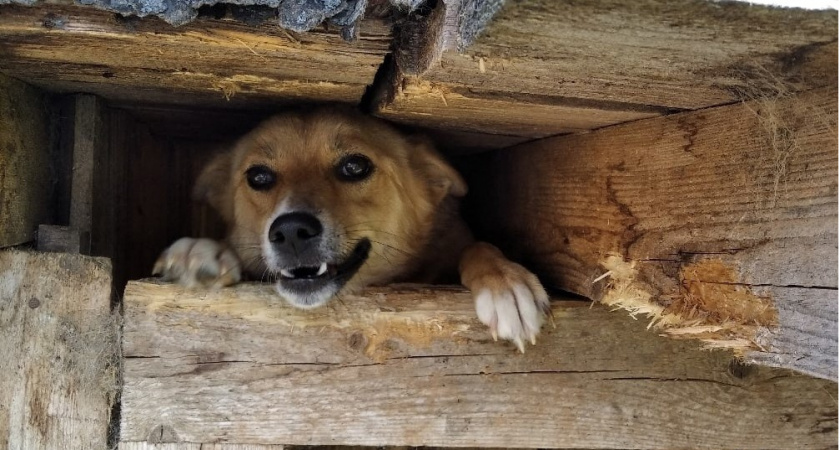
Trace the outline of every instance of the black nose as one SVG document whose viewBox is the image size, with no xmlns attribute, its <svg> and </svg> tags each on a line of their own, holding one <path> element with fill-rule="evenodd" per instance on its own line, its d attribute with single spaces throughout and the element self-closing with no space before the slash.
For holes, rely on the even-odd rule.
<svg viewBox="0 0 840 450">
<path fill-rule="evenodd" d="M 323 233 L 323 227 L 320 221 L 316 217 L 311 214 L 303 212 L 294 212 L 279 216 L 271 225 L 269 229 L 269 240 L 273 243 L 275 247 L 281 249 L 288 248 L 296 253 L 304 252 L 311 245 L 319 239 L 316 239 Z"/>
</svg>

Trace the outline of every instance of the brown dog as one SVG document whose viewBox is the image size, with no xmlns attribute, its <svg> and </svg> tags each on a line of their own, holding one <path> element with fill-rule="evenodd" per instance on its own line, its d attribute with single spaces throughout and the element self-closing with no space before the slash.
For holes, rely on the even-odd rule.
<svg viewBox="0 0 840 450">
<path fill-rule="evenodd" d="M 534 342 L 549 308 L 547 295 L 537 278 L 521 266 L 506 259 L 498 249 L 488 243 L 476 242 L 458 214 L 458 199 L 468 192 L 464 181 L 427 142 L 405 137 L 382 121 L 339 108 L 324 108 L 305 113 L 287 113 L 272 117 L 240 140 L 233 150 L 219 155 L 203 170 L 195 189 L 196 197 L 217 209 L 230 228 L 226 244 L 206 239 L 182 238 L 165 251 L 155 265 L 154 273 L 187 285 L 224 286 L 238 282 L 244 273 L 258 279 L 271 275 L 279 294 L 295 307 L 310 308 L 324 304 L 339 293 L 350 292 L 368 285 L 399 281 L 432 282 L 454 279 L 459 271 L 461 282 L 473 292 L 479 319 L 490 327 L 493 337 L 512 340 L 522 352 L 525 339 Z"/>
</svg>

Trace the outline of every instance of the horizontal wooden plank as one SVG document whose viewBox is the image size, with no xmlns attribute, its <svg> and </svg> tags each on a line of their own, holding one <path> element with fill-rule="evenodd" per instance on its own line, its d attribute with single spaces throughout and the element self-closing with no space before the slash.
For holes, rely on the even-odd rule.
<svg viewBox="0 0 840 450">
<path fill-rule="evenodd" d="M 429 14 L 429 21 L 436 24 L 440 38 L 433 44 L 419 45 L 416 39 L 398 41 L 396 67 L 380 96 L 378 115 L 403 122 L 421 121 L 427 126 L 489 132 L 518 130 L 524 136 L 537 137 L 583 129 L 592 129 L 676 110 L 704 108 L 740 100 L 745 90 L 765 89 L 770 81 L 791 80 L 801 89 L 837 84 L 837 12 L 766 7 L 738 2 L 643 0 L 620 2 L 609 0 L 558 3 L 548 0 L 506 2 L 487 29 L 463 53 L 458 51 L 459 40 L 453 35 L 460 2 L 437 2 L 438 11 Z M 826 66 L 803 76 L 801 65 Z M 421 23 L 419 31 L 432 25 Z"/>
<path fill-rule="evenodd" d="M 618 105 L 596 104 L 559 100 L 544 96 L 539 97 L 520 94 L 499 95 L 497 99 L 491 94 L 475 94 L 475 87 L 452 88 L 436 83 L 430 83 L 418 80 L 405 80 L 395 95 L 394 101 L 376 112 L 379 116 L 399 122 L 456 131 L 479 132 L 537 138 L 583 131 L 623 122 L 658 116 L 668 110 L 664 108 L 650 108 Z"/>
<path fill-rule="evenodd" d="M 12 450 L 106 449 L 111 401 L 117 394 L 117 321 L 110 315 L 111 267 L 107 260 L 76 255 L 2 250 L 0 256 L 0 374 L 0 448 Z"/>
<path fill-rule="evenodd" d="M 49 107 L 45 95 L 37 89 L 0 74 L 0 247 L 17 245 L 34 240 L 38 225 L 49 220 L 51 201 L 50 161 L 51 157 L 50 140 Z"/>
<path fill-rule="evenodd" d="M 475 317 L 469 294 L 459 288 L 411 286 L 372 289 L 361 295 L 348 295 L 316 310 L 298 310 L 283 304 L 270 285 L 247 284 L 216 291 L 190 291 L 177 286 L 145 281 L 129 283 L 125 293 L 124 368 L 121 439 L 129 443 L 150 441 L 178 443 L 229 443 L 311 445 L 373 445 L 588 448 L 721 448 L 769 448 L 783 445 L 801 448 L 822 448 L 836 443 L 837 403 L 826 393 L 836 389 L 836 384 L 775 369 L 738 366 L 727 352 L 699 351 L 693 343 L 663 339 L 645 329 L 645 324 L 582 302 L 555 302 L 553 309 L 556 328 L 547 325 L 537 343 L 521 356 L 511 344 L 495 343 Z"/>
<path fill-rule="evenodd" d="M 119 446 L 119 450 L 283 450 L 284 446 L 280 445 L 239 444 L 190 443 L 174 443 L 152 444 L 145 442 L 120 442 Z"/>
<path fill-rule="evenodd" d="M 501 151 L 475 162 L 471 185 L 484 195 L 475 197 L 475 223 L 482 233 L 537 270 L 550 285 L 656 317 L 662 325 L 686 328 L 678 335 L 702 338 L 710 344 L 742 348 L 758 361 L 777 360 L 779 364 L 837 379 L 837 91 L 836 87 L 647 120 L 584 134 L 548 139 Z M 763 319 L 747 311 L 746 307 L 769 308 Z M 713 333 L 703 326 L 717 327 Z"/>
<path fill-rule="evenodd" d="M 38 226 L 37 250 L 43 252 L 80 253 L 82 249 L 81 244 L 82 239 L 78 230 L 67 226 L 43 225 Z"/>
<path fill-rule="evenodd" d="M 176 103 L 202 103 L 206 105 L 226 105 L 230 101 L 240 105 L 267 104 L 281 100 L 358 102 L 388 51 L 391 39 L 390 27 L 382 19 L 370 18 L 361 23 L 361 36 L 356 43 L 344 42 L 337 31 L 317 30 L 303 34 L 288 33 L 272 23 L 251 27 L 237 21 L 203 18 L 184 26 L 175 28 L 157 19 L 124 18 L 92 8 L 60 4 L 40 4 L 34 7 L 0 5 L 0 71 L 51 90 L 88 92 L 113 100 Z"/>
</svg>

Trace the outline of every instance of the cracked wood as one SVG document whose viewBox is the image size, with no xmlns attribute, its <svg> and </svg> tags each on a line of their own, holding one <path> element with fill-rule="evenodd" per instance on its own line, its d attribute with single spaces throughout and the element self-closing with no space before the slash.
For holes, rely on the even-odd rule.
<svg viewBox="0 0 840 450">
<path fill-rule="evenodd" d="M 0 71 L 51 91 L 94 93 L 109 100 L 224 107 L 277 107 L 278 103 L 309 101 L 327 101 L 358 102 L 389 50 L 391 31 L 383 19 L 374 17 L 362 20 L 360 39 L 352 44 L 344 42 L 337 32 L 320 29 L 302 34 L 286 32 L 272 22 L 252 27 L 233 20 L 202 18 L 182 27 L 173 27 L 157 19 L 124 18 L 118 15 L 62 0 L 28 7 L 13 5 L 0 5 Z"/>
<path fill-rule="evenodd" d="M 403 31 L 404 40 L 397 42 L 395 69 L 381 89 L 377 114 L 393 120 L 439 128 L 523 136 L 534 138 L 597 128 L 683 110 L 693 110 L 738 101 L 744 91 L 766 88 L 769 80 L 794 80 L 799 89 L 836 85 L 837 37 L 837 15 L 835 11 L 810 11 L 752 5 L 736 2 L 683 1 L 677 4 L 666 0 L 559 2 L 548 0 L 507 1 L 488 27 L 463 53 L 455 50 L 456 39 L 449 38 L 460 1 L 437 2 L 427 21 Z M 809 73 L 803 72 L 803 66 L 818 66 Z M 409 39 L 416 35 L 427 39 Z"/>
<path fill-rule="evenodd" d="M 721 448 L 771 448 L 781 442 L 801 448 L 823 448 L 836 442 L 837 403 L 824 393 L 836 389 L 833 383 L 770 368 L 746 367 L 734 363 L 728 353 L 701 351 L 690 342 L 664 340 L 644 331 L 644 325 L 582 302 L 555 301 L 553 310 L 556 329 L 547 324 L 536 345 L 521 356 L 511 344 L 495 343 L 474 316 L 470 295 L 460 288 L 409 285 L 370 289 L 360 295 L 346 295 L 322 308 L 305 311 L 286 306 L 268 284 L 245 284 L 217 291 L 192 291 L 173 285 L 141 281 L 129 283 L 125 295 L 124 359 L 125 364 L 121 433 L 124 448 L 159 448 L 137 444 L 149 441 L 179 449 L 206 442 L 221 444 L 354 445 L 598 448 Z"/>
<path fill-rule="evenodd" d="M 591 133 L 543 140 L 479 157 L 470 185 L 484 194 L 473 205 L 484 235 L 537 271 L 548 284 L 601 301 L 610 289 L 604 261 L 614 253 L 633 264 L 639 275 L 631 282 L 650 296 L 653 305 L 672 313 L 674 302 L 694 293 L 712 290 L 716 282 L 731 283 L 733 298 L 746 298 L 747 294 L 771 300 L 779 312 L 778 327 L 762 330 L 754 325 L 774 325 L 773 321 L 746 324 L 761 333 L 741 337 L 741 342 L 758 351 L 747 356 L 752 360 L 782 366 L 833 379 L 837 378 L 837 86 L 784 97 L 732 105 L 636 122 Z M 718 261 L 736 274 L 733 279 L 721 279 L 712 273 L 702 274 L 695 289 L 686 291 L 684 270 L 707 260 Z M 727 310 L 711 312 L 728 321 Z"/>
</svg>

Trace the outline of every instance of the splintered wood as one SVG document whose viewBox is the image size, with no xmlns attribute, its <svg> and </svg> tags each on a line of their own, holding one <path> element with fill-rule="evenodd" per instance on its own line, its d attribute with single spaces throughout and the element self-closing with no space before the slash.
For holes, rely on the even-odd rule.
<svg viewBox="0 0 840 450">
<path fill-rule="evenodd" d="M 389 49 L 391 31 L 383 20 L 371 16 L 359 25 L 365 31 L 355 44 L 343 42 L 338 32 L 319 29 L 301 35 L 286 32 L 273 23 L 252 27 L 236 21 L 204 18 L 180 27 L 173 27 L 159 20 L 126 17 L 61 0 L 32 6 L 3 5 L 0 17 L 0 71 L 52 91 L 94 93 L 109 100 L 233 107 L 277 106 L 279 102 L 332 101 L 358 102 Z"/>
<path fill-rule="evenodd" d="M 475 319 L 470 294 L 459 288 L 410 286 L 371 289 L 359 295 L 346 295 L 320 309 L 302 311 L 286 305 L 270 285 L 246 284 L 217 291 L 192 291 L 173 285 L 145 281 L 129 283 L 125 296 L 124 360 L 125 370 L 121 417 L 121 449 L 193 449 L 199 443 L 269 445 L 461 446 L 539 448 L 659 448 L 704 447 L 767 448 L 783 442 L 798 448 L 821 448 L 836 442 L 837 404 L 826 392 L 836 390 L 836 384 L 777 369 L 739 366 L 726 352 L 699 351 L 694 343 L 662 339 L 644 331 L 645 325 L 582 302 L 555 302 L 553 311 L 556 329 L 547 324 L 537 342 L 521 356 L 512 344 L 493 342 L 484 326 Z"/>
<path fill-rule="evenodd" d="M 105 259 L 65 254 L 51 254 L 5 250 L 0 253 L 0 375 L 0 448 L 14 450 L 105 449 L 111 404 L 116 396 L 117 382 L 117 323 L 110 314 L 111 270 L 109 262 Z"/>
<path fill-rule="evenodd" d="M 837 12 L 768 7 L 736 2 L 684 1 L 677 4 L 667 0 L 560 2 L 549 0 L 507 1 L 485 31 L 467 49 L 457 49 L 457 39 L 451 36 L 458 25 L 458 8 L 469 1 L 437 1 L 428 21 L 420 24 L 416 32 L 405 26 L 397 46 L 395 67 L 381 94 L 377 114 L 395 121 L 431 127 L 535 138 L 554 134 L 583 131 L 679 111 L 705 108 L 739 100 L 741 91 L 753 88 L 766 74 L 784 80 L 795 79 L 801 89 L 836 85 Z M 816 55 L 834 62 L 836 69 L 803 74 L 798 69 Z M 433 46 L 423 39 L 410 39 L 414 36 L 442 36 Z"/>
<path fill-rule="evenodd" d="M 662 333 L 675 337 L 695 337 L 712 347 L 732 348 L 748 359 L 837 380 L 837 160 L 837 90 L 835 86 L 797 94 L 777 91 L 775 97 L 637 122 L 580 135 L 554 138 L 499 151 L 480 162 L 485 169 L 470 179 L 473 189 L 487 190 L 490 203 L 478 198 L 484 232 L 543 276 L 547 283 L 647 317 Z"/>
</svg>

